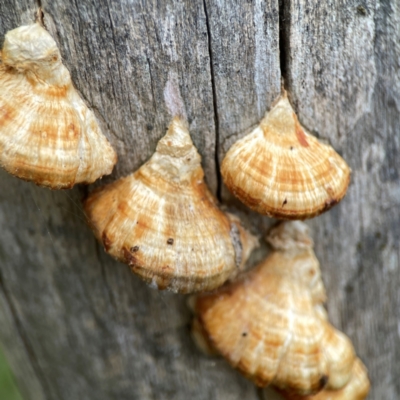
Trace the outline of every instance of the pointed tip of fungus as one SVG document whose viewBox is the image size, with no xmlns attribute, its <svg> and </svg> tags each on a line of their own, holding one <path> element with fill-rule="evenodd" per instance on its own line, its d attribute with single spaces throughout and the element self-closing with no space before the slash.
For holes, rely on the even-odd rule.
<svg viewBox="0 0 400 400">
<path fill-rule="evenodd" d="M 169 77 L 164 89 L 164 97 L 165 103 L 169 112 L 173 118 L 168 128 L 166 135 L 158 142 L 157 151 L 159 154 L 168 155 L 174 157 L 185 157 L 194 147 L 194 146 L 189 133 L 189 128 L 184 103 L 180 93 L 178 77 L 176 73 L 170 71 Z"/>
<path fill-rule="evenodd" d="M 309 249 L 313 248 L 313 241 L 310 235 L 310 231 L 308 226 L 304 222 L 298 221 L 288 221 L 280 223 L 271 229 L 266 238 L 267 242 L 276 250 L 303 249 Z"/>
<path fill-rule="evenodd" d="M 260 124 L 264 134 L 268 134 L 272 133 L 280 136 L 285 135 L 289 135 L 293 133 L 296 129 L 297 117 L 291 105 L 286 92 L 281 95 L 273 105 L 270 111 L 266 114 L 264 118 Z"/>
<path fill-rule="evenodd" d="M 6 65 L 20 69 L 29 69 L 31 63 L 36 63 L 56 61 L 60 61 L 60 55 L 56 43 L 50 34 L 37 22 L 35 23 L 21 26 L 8 32 L 5 36 L 3 47 L 3 61 Z"/>
<path fill-rule="evenodd" d="M 171 122 L 167 131 L 167 132 L 163 138 L 161 138 L 157 145 L 157 153 L 171 156 L 177 158 L 185 157 L 187 155 L 195 148 L 189 133 L 187 124 L 185 120 L 180 117 L 176 116 Z"/>
</svg>

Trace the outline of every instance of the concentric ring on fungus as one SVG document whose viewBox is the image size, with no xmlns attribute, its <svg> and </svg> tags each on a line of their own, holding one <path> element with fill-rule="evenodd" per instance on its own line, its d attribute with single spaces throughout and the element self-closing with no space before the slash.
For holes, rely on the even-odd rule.
<svg viewBox="0 0 400 400">
<path fill-rule="evenodd" d="M 319 310 L 326 297 L 320 274 L 319 264 L 312 250 L 312 241 L 306 238 L 303 222 L 295 221 L 281 225 L 274 229 L 272 242 L 280 243 L 270 256 L 236 282 L 227 285 L 212 293 L 195 296 L 194 305 L 196 317 L 194 327 L 195 335 L 207 334 L 204 342 L 206 348 L 211 346 L 227 359 L 229 363 L 259 386 L 273 385 L 287 392 L 305 396 L 318 392 L 326 386 L 333 389 L 341 389 L 350 379 L 355 356 L 350 340 L 322 317 L 323 313 Z M 291 240 L 285 245 L 285 237 Z M 294 245 L 299 238 L 299 246 Z"/>
<path fill-rule="evenodd" d="M 78 183 L 90 183 L 103 176 L 111 173 L 117 159 L 117 155 L 101 131 L 93 114 L 85 104 L 73 86 L 69 72 L 62 63 L 61 56 L 56 44 L 50 34 L 37 23 L 10 30 L 6 35 L 0 59 L 0 165 L 10 173 L 24 180 L 31 181 L 39 185 L 57 189 L 69 188 Z"/>
<path fill-rule="evenodd" d="M 350 170 L 346 163 L 335 151 L 331 146 L 321 143 L 301 126 L 285 92 L 255 129 L 249 134 L 234 144 L 227 153 L 221 165 L 221 172 L 225 183 L 229 190 L 247 206 L 257 212 L 272 217 L 283 219 L 307 219 L 318 215 L 326 211 L 339 202 L 345 195 L 350 179 Z"/>
<path fill-rule="evenodd" d="M 257 239 L 242 228 L 238 219 L 222 212 L 217 206 L 203 179 L 204 173 L 201 167 L 201 158 L 191 140 L 186 122 L 176 116 L 170 125 L 167 134 L 159 141 L 156 151 L 150 159 L 134 173 L 94 192 L 87 199 L 84 206 L 89 222 L 97 238 L 102 241 L 107 252 L 122 262 L 127 263 L 133 271 L 155 288 L 187 293 L 211 290 L 221 285 L 241 269 L 251 251 L 257 243 Z"/>
</svg>

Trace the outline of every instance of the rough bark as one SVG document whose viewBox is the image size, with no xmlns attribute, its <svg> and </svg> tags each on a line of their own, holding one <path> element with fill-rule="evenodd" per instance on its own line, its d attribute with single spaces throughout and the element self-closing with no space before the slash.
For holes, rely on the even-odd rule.
<svg viewBox="0 0 400 400">
<path fill-rule="evenodd" d="M 400 6 L 396 0 L 362 1 L 263 0 L 107 1 L 41 0 L 46 26 L 56 39 L 78 90 L 97 116 L 106 134 L 118 152 L 119 162 L 111 180 L 131 172 L 151 156 L 170 119 L 163 98 L 163 89 L 170 73 L 177 74 L 188 115 L 192 137 L 201 154 L 208 184 L 228 203 L 233 199 L 221 187 L 218 166 L 229 146 L 258 121 L 279 93 L 282 75 L 301 122 L 316 135 L 330 142 L 348 161 L 354 173 L 347 198 L 327 214 L 310 221 L 329 296 L 328 308 L 331 320 L 351 337 L 358 353 L 368 367 L 373 386 L 370 399 L 397 400 L 400 396 L 399 282 L 400 192 L 400 116 Z M 112 260 L 96 242 L 84 220 L 80 200 L 85 189 L 54 192 L 17 180 L 0 170 L 1 187 L 0 198 L 0 340 L 15 373 L 23 395 L 27 400 L 108 399 L 260 399 L 264 395 L 221 360 L 208 358 L 197 351 L 188 334 L 189 313 L 184 297 L 152 290 L 130 273 L 129 268 Z M 3 0 L 0 4 L 0 44 L 6 31 L 32 20 L 39 4 L 31 0 Z M 272 221 L 249 213 L 260 235 Z"/>
</svg>

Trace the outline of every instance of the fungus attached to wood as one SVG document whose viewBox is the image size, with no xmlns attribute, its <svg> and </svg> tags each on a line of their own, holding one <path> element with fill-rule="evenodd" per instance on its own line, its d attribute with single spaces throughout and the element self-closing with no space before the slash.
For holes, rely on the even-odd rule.
<svg viewBox="0 0 400 400">
<path fill-rule="evenodd" d="M 201 158 L 191 140 L 186 122 L 181 118 L 175 117 L 169 127 L 167 134 L 159 141 L 156 151 L 150 159 L 134 173 L 92 193 L 85 203 L 85 210 L 90 224 L 97 238 L 102 241 L 107 252 L 119 260 L 128 264 L 133 272 L 158 289 L 167 289 L 182 293 L 212 290 L 220 285 L 242 268 L 251 250 L 258 241 L 241 227 L 238 219 L 222 212 L 217 206 L 216 201 L 208 189 L 203 179 L 204 173 L 201 167 Z"/>
<path fill-rule="evenodd" d="M 258 126 L 249 134 L 234 144 L 227 153 L 222 163 L 221 172 L 225 183 L 229 190 L 247 206 L 257 212 L 273 217 L 283 219 L 305 219 L 313 217 L 326 211 L 339 202 L 345 195 L 350 179 L 350 170 L 346 163 L 335 151 L 332 147 L 321 143 L 301 126 L 293 110 L 285 93 L 265 116 Z"/>
<path fill-rule="evenodd" d="M 341 389 L 350 379 L 355 356 L 350 340 L 342 333 L 329 324 L 320 308 L 326 297 L 320 274 L 319 264 L 312 250 L 312 242 L 303 223 L 296 221 L 281 225 L 274 229 L 270 235 L 271 243 L 276 244 L 276 248 L 268 258 L 236 282 L 223 287 L 213 293 L 196 296 L 193 307 L 196 315 L 194 335 L 207 335 L 203 342 L 209 347 L 214 348 L 246 376 L 260 386 L 273 385 L 292 394 L 301 395 L 309 395 L 322 390 L 325 386 L 331 389 Z"/>
<path fill-rule="evenodd" d="M 73 86 L 69 72 L 62 63 L 60 53 L 54 40 L 43 27 L 36 23 L 9 31 L 6 35 L 1 55 L 0 70 L 0 165 L 10 173 L 22 179 L 54 189 L 69 188 L 78 183 L 90 183 L 105 175 L 110 174 L 117 160 L 115 152 L 101 131 L 93 114 L 85 104 Z"/>
</svg>

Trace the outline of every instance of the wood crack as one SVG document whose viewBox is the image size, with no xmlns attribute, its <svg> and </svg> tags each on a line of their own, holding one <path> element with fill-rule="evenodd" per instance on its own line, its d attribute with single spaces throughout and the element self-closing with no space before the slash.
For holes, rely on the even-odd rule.
<svg viewBox="0 0 400 400">
<path fill-rule="evenodd" d="M 208 47 L 210 63 L 211 82 L 213 99 L 214 118 L 215 130 L 215 164 L 217 181 L 217 185 L 216 196 L 221 203 L 222 177 L 221 179 L 219 158 L 220 142 L 219 121 L 217 99 L 217 95 L 215 79 L 214 65 L 213 60 L 213 56 L 211 39 L 211 31 L 209 18 L 207 9 L 206 0 L 203 0 L 203 4 L 206 22 L 207 32 Z"/>
<path fill-rule="evenodd" d="M 279 0 L 279 48 L 280 62 L 280 66 L 282 81 L 282 85 L 288 90 L 289 81 L 288 66 L 288 50 L 290 47 L 290 34 L 289 30 L 290 24 L 285 23 L 287 14 L 287 10 L 290 10 L 290 1 Z"/>
<path fill-rule="evenodd" d="M 257 387 L 256 390 L 256 395 L 258 400 L 265 400 L 264 395 L 263 389 L 259 387 Z"/>
<path fill-rule="evenodd" d="M 119 60 L 120 59 L 119 55 L 119 51 L 116 39 L 115 32 L 115 27 L 111 13 L 111 7 L 112 7 L 109 3 L 107 8 L 108 16 L 110 23 L 110 27 L 111 35 L 115 51 L 117 68 L 119 80 L 122 86 L 124 83 L 123 78 L 122 80 L 123 75 L 121 72 L 121 68 Z M 118 98 L 113 79 L 111 79 L 111 83 L 113 88 L 114 96 L 116 102 Z M 133 114 L 136 108 L 132 108 L 132 104 L 131 103 L 129 95 L 127 99 L 128 101 L 130 113 Z"/>
<path fill-rule="evenodd" d="M 148 66 L 150 81 L 151 90 L 153 99 L 152 98 L 152 103 L 154 111 L 156 112 L 157 108 L 156 103 L 156 96 L 154 88 L 152 71 L 151 70 L 151 65 L 149 57 L 146 51 L 146 61 Z M 143 24 L 145 28 L 147 36 L 148 49 L 149 47 L 150 49 L 150 33 L 147 24 L 146 20 L 143 16 Z M 157 40 L 158 40 L 157 34 L 156 36 Z"/>
<path fill-rule="evenodd" d="M 26 352 L 31 364 L 33 370 L 42 388 L 43 393 L 46 399 L 50 399 L 49 393 L 51 393 L 50 389 L 46 381 L 45 375 L 41 369 L 37 358 L 35 354 L 32 346 L 24 329 L 15 307 L 7 290 L 5 286 L 3 278 L 0 270 L 0 291 L 2 291 L 10 312 L 12 316 L 16 329 L 20 338 L 25 348 Z"/>
</svg>

